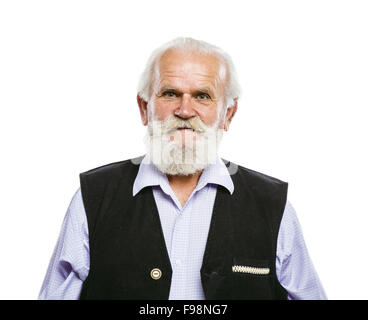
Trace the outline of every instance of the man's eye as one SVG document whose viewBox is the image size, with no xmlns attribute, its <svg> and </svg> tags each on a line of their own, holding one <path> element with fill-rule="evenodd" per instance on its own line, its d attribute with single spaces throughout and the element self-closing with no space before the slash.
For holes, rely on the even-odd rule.
<svg viewBox="0 0 368 320">
<path fill-rule="evenodd" d="M 173 98 L 171 97 L 176 97 L 176 93 L 171 91 L 167 91 L 162 94 L 163 96 Z"/>
<path fill-rule="evenodd" d="M 198 94 L 197 97 L 197 99 L 202 100 L 209 99 L 210 98 L 209 95 L 205 94 Z"/>
</svg>

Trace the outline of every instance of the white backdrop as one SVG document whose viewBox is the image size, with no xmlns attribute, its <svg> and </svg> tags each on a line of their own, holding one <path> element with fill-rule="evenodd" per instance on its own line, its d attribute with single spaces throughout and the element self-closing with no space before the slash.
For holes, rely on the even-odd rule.
<svg viewBox="0 0 368 320">
<path fill-rule="evenodd" d="M 143 136 L 146 130 L 141 124 L 136 101 L 136 90 L 138 78 L 151 51 L 161 44 L 178 36 L 188 36 L 207 41 L 221 47 L 233 57 L 243 89 L 238 111 L 222 144 L 221 157 L 289 182 L 289 199 L 297 211 L 309 252 L 329 299 L 367 299 L 368 239 L 367 167 L 368 49 L 368 3 L 364 1 L 313 0 L 305 1 L 191 1 L 13 1 L 0 1 L 0 105 L 1 109 L 0 250 L 0 299 L 36 299 L 57 239 L 65 212 L 74 193 L 79 186 L 78 173 L 105 164 L 144 154 Z"/>
</svg>

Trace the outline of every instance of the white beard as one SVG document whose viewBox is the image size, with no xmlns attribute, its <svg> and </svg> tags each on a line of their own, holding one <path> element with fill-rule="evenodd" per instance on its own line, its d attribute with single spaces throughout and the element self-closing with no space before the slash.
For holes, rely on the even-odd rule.
<svg viewBox="0 0 368 320">
<path fill-rule="evenodd" d="M 192 119 L 182 120 L 172 115 L 163 121 L 151 120 L 148 125 L 148 131 L 145 138 L 147 152 L 152 162 L 162 173 L 170 175 L 191 175 L 204 169 L 211 164 L 216 162 L 218 151 L 222 137 L 223 130 L 218 128 L 220 117 L 217 120 L 211 127 L 205 125 L 198 117 Z M 194 133 L 185 131 L 181 132 L 175 129 L 182 126 L 190 127 L 199 130 Z"/>
</svg>

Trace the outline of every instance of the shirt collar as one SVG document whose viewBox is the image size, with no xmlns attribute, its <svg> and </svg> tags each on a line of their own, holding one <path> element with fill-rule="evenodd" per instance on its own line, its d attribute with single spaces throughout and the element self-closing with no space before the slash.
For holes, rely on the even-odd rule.
<svg viewBox="0 0 368 320">
<path fill-rule="evenodd" d="M 150 160 L 148 153 L 143 159 L 140 165 L 139 170 L 133 185 L 133 196 L 135 196 L 139 191 L 148 186 L 155 186 L 159 185 L 163 191 L 167 194 L 171 194 L 171 189 L 168 180 L 167 176 L 161 172 L 154 166 Z M 194 191 L 198 191 L 210 183 L 220 185 L 224 187 L 232 194 L 234 190 L 234 185 L 231 177 L 226 166 L 218 155 L 215 163 L 211 164 L 203 170 L 197 185 Z"/>
</svg>

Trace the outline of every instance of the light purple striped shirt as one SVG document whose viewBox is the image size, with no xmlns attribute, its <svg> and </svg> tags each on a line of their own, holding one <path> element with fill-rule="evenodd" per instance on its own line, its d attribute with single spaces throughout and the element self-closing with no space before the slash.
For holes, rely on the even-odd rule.
<svg viewBox="0 0 368 320">
<path fill-rule="evenodd" d="M 200 273 L 216 192 L 216 185 L 221 185 L 228 189 L 231 194 L 234 190 L 234 185 L 226 167 L 219 157 L 216 162 L 205 169 L 201 175 L 196 187 L 183 207 L 170 187 L 167 177 L 151 164 L 147 155 L 141 164 L 133 186 L 133 196 L 146 186 L 152 186 L 155 199 L 173 272 L 170 290 L 169 299 L 174 300 L 201 300 L 205 298 L 202 287 Z M 87 278 L 89 270 L 89 248 L 88 225 L 80 188 L 74 194 L 65 216 L 58 241 L 55 248 L 38 299 L 79 299 L 83 282 Z M 276 272 L 279 282 L 288 291 L 288 299 L 303 299 L 314 300 L 327 298 L 309 256 L 295 212 L 289 201 L 287 201 L 280 227 L 277 244 Z"/>
</svg>

